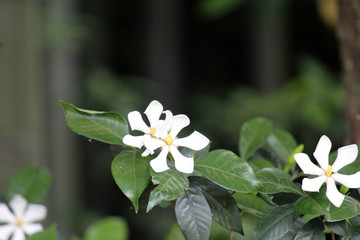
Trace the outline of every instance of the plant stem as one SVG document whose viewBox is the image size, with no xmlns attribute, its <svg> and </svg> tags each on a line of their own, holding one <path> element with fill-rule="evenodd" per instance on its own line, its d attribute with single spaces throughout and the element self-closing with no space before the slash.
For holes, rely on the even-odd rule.
<svg viewBox="0 0 360 240">
<path fill-rule="evenodd" d="M 334 232 L 331 232 L 331 238 L 332 240 L 336 240 Z"/>
<path fill-rule="evenodd" d="M 229 240 L 232 240 L 233 238 L 233 231 L 230 231 Z"/>
</svg>

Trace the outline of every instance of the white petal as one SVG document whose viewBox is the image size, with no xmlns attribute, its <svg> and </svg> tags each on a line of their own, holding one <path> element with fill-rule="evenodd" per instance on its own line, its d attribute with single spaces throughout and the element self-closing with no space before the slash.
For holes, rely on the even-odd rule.
<svg viewBox="0 0 360 240">
<path fill-rule="evenodd" d="M 345 146 L 338 149 L 338 152 L 337 157 L 333 165 L 332 165 L 334 173 L 340 170 L 343 167 L 347 165 L 352 163 L 356 158 L 358 154 L 358 148 L 356 144 L 352 144 L 352 145 Z"/>
<path fill-rule="evenodd" d="M 39 232 L 43 230 L 43 226 L 41 224 L 37 223 L 34 223 L 30 224 L 25 224 L 23 225 L 23 229 L 27 235 L 31 235 L 35 233 Z"/>
<path fill-rule="evenodd" d="M 327 136 L 323 135 L 320 139 L 318 143 L 314 153 L 313 154 L 316 159 L 320 165 L 324 170 L 326 170 L 329 164 L 329 159 L 328 159 L 331 148 L 331 142 L 329 138 Z"/>
<path fill-rule="evenodd" d="M 320 188 L 325 181 L 327 176 L 323 175 L 312 179 L 306 178 L 303 179 L 302 184 L 302 188 L 304 191 L 317 192 L 318 192 Z"/>
<path fill-rule="evenodd" d="M 190 135 L 188 136 L 183 138 L 175 139 L 173 142 L 174 145 L 179 146 L 186 147 L 196 151 L 200 150 L 204 148 L 209 144 L 210 140 L 206 137 L 200 133 L 196 131 L 195 131 Z"/>
<path fill-rule="evenodd" d="M 173 115 L 169 110 L 165 110 L 167 111 L 164 111 L 165 115 L 166 115 L 165 120 L 159 120 L 156 127 L 156 131 L 154 135 L 159 138 L 167 136 L 169 131 L 171 127 L 172 117 L 173 119 Z"/>
<path fill-rule="evenodd" d="M 8 225 L 0 225 L 0 239 L 3 240 L 1 239 L 5 239 L 7 240 L 11 234 L 15 231 L 15 225 L 11 224 L 6 224 Z"/>
<path fill-rule="evenodd" d="M 335 181 L 331 178 L 331 177 L 327 179 L 327 186 L 326 195 L 327 197 L 330 201 L 332 203 L 337 207 L 340 207 L 345 197 L 344 195 L 340 193 L 336 187 Z"/>
<path fill-rule="evenodd" d="M 189 119 L 186 115 L 182 114 L 178 115 L 177 115 L 172 118 L 172 123 L 170 133 L 170 135 L 174 140 L 178 134 L 182 129 L 190 124 L 190 120 Z"/>
<path fill-rule="evenodd" d="M 127 134 L 129 135 L 125 135 L 123 139 L 123 143 L 127 145 L 132 146 L 137 148 L 141 148 L 144 144 L 144 136 L 146 135 L 140 136 L 134 136 Z"/>
<path fill-rule="evenodd" d="M 152 137 L 148 138 L 145 138 L 144 140 L 144 144 L 147 150 L 150 151 L 151 154 L 153 154 L 155 149 L 162 147 L 167 144 L 163 141 L 155 138 L 151 138 Z"/>
<path fill-rule="evenodd" d="M 313 163 L 311 161 L 307 154 L 303 153 L 298 153 L 294 155 L 294 158 L 297 163 L 301 169 L 305 174 L 320 175 L 325 173 L 324 171 Z"/>
<path fill-rule="evenodd" d="M 148 149 L 144 149 L 146 150 L 141 154 L 144 158 L 145 157 L 151 154 L 151 153 Z"/>
<path fill-rule="evenodd" d="M 128 118 L 130 126 L 132 130 L 137 130 L 146 133 L 150 133 L 150 127 L 146 125 L 146 124 L 143 120 L 140 113 L 137 111 L 133 111 L 128 114 Z"/>
<path fill-rule="evenodd" d="M 161 114 L 163 110 L 163 107 L 161 103 L 155 100 L 154 99 L 148 106 L 144 113 L 146 114 L 149 121 L 151 127 L 156 127 L 156 125 L 159 120 Z"/>
<path fill-rule="evenodd" d="M 0 223 L 6 222 L 8 223 L 15 222 L 16 220 L 15 216 L 13 214 L 9 209 L 6 204 L 2 203 L 0 203 Z M 0 235 L 1 237 L 1 233 Z"/>
<path fill-rule="evenodd" d="M 15 230 L 15 231 L 11 239 L 12 240 L 25 240 L 25 235 L 22 229 L 17 227 Z"/>
<path fill-rule="evenodd" d="M 156 158 L 150 161 L 150 164 L 153 170 L 158 173 L 161 172 L 168 170 L 169 168 L 167 165 L 167 157 L 169 150 L 168 152 L 168 147 L 165 147 Z"/>
<path fill-rule="evenodd" d="M 180 171 L 184 173 L 188 173 L 189 174 L 193 172 L 194 166 L 194 160 L 193 158 L 189 158 L 182 155 L 175 146 L 170 146 L 170 151 L 175 161 L 175 168 L 179 171 Z"/>
<path fill-rule="evenodd" d="M 27 200 L 20 195 L 15 195 L 12 199 L 9 204 L 13 211 L 15 216 L 18 217 L 22 218 L 23 215 L 26 207 L 27 205 Z"/>
<path fill-rule="evenodd" d="M 45 206 L 37 204 L 29 204 L 28 208 L 25 211 L 24 218 L 23 216 L 23 221 L 27 223 L 31 222 L 44 220 L 46 217 L 47 212 L 47 208 Z"/>
<path fill-rule="evenodd" d="M 360 188 L 360 172 L 356 172 L 358 173 L 350 175 L 345 175 L 337 173 L 335 173 L 331 175 L 334 179 L 336 181 L 349 188 Z"/>
</svg>

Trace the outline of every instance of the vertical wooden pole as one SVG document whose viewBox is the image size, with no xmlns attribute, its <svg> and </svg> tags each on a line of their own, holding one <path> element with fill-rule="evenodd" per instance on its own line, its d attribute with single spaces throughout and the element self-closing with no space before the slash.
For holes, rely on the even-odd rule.
<svg viewBox="0 0 360 240">
<path fill-rule="evenodd" d="M 360 144 L 360 16 L 360 0 L 338 0 L 339 12 L 338 35 L 343 68 L 343 78 L 346 88 L 346 101 L 347 117 L 350 127 L 349 142 L 353 143 Z"/>
</svg>

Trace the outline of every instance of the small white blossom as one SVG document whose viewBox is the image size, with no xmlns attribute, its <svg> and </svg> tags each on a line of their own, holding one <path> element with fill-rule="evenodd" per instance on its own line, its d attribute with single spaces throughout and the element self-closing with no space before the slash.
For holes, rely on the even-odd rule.
<svg viewBox="0 0 360 240">
<path fill-rule="evenodd" d="M 26 235 L 31 235 L 35 233 L 43 230 L 42 224 L 34 222 L 40 221 L 45 219 L 47 211 L 46 207 L 42 205 L 36 204 L 28 204 L 26 200 L 21 195 L 17 195 L 10 201 L 9 205 L 12 210 L 12 213 L 5 203 L 0 203 L 0 240 L 25 240 Z"/>
<path fill-rule="evenodd" d="M 190 135 L 186 137 L 182 138 L 177 137 L 178 134 L 182 129 L 190 124 L 190 119 L 185 115 L 181 114 L 173 117 L 171 123 L 171 128 L 169 132 L 159 138 L 147 138 L 144 143 L 147 149 L 152 153 L 153 153 L 155 149 L 161 148 L 161 152 L 155 159 L 151 160 L 150 164 L 152 168 L 155 172 L 161 172 L 165 171 L 169 168 L 167 164 L 167 156 L 170 152 L 174 159 L 175 163 L 175 168 L 179 171 L 186 173 L 192 173 L 194 168 L 194 159 L 182 155 L 177 148 L 179 147 L 184 147 L 192 149 L 197 151 L 202 149 L 206 147 L 209 143 L 209 139 L 200 133 L 195 131 Z"/>
<path fill-rule="evenodd" d="M 333 165 L 329 165 L 329 155 L 331 148 L 331 142 L 329 138 L 324 135 L 320 139 L 313 155 L 319 164 L 320 168 L 311 162 L 311 161 L 307 154 L 303 153 L 298 153 L 294 155 L 296 162 L 305 174 L 317 175 L 317 177 L 311 179 L 309 178 L 304 178 L 302 182 L 302 190 L 313 192 L 318 192 L 323 183 L 326 183 L 326 196 L 336 207 L 340 207 L 345 197 L 345 196 L 338 191 L 335 182 L 337 182 L 349 188 L 360 188 L 360 172 L 350 175 L 346 175 L 338 173 L 339 170 L 345 166 L 355 161 L 358 153 L 358 148 L 356 144 L 346 146 L 339 148 L 337 157 Z"/>
<path fill-rule="evenodd" d="M 138 148 L 142 148 L 144 144 L 144 140 L 148 138 L 154 138 L 164 134 L 164 132 L 169 131 L 169 122 L 172 117 L 172 113 L 169 111 L 163 111 L 163 107 L 161 103 L 155 100 L 148 105 L 148 106 L 144 113 L 145 113 L 149 121 L 150 125 L 151 126 L 147 126 L 143 120 L 140 113 L 137 111 L 133 111 L 128 114 L 128 118 L 131 129 L 140 131 L 144 133 L 144 135 L 138 136 L 126 135 L 123 139 L 124 144 Z M 166 116 L 166 120 L 160 120 L 160 117 L 163 112 Z M 146 149 L 141 156 L 147 156 L 150 152 Z"/>
</svg>

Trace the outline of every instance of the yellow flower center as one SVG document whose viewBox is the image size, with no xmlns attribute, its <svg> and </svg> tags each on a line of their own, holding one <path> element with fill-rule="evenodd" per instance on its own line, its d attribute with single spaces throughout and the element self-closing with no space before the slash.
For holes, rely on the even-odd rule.
<svg viewBox="0 0 360 240">
<path fill-rule="evenodd" d="M 17 225 L 15 226 L 22 227 L 23 223 L 23 220 L 19 218 L 17 218 L 15 224 Z"/>
<path fill-rule="evenodd" d="M 327 169 L 325 175 L 327 176 L 325 177 L 330 177 L 333 171 L 333 169 L 331 165 L 329 165 Z"/>
<path fill-rule="evenodd" d="M 172 144 L 173 140 L 171 136 L 169 134 L 165 139 L 166 144 L 170 146 Z"/>
<path fill-rule="evenodd" d="M 156 128 L 154 127 L 150 129 L 151 138 L 152 136 L 154 139 L 155 136 L 154 135 L 156 132 Z"/>
</svg>

